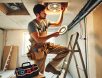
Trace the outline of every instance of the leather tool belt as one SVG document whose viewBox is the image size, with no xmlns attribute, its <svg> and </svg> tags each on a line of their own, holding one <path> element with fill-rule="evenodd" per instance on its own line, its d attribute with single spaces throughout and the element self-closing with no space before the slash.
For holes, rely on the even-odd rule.
<svg viewBox="0 0 102 78">
<path fill-rule="evenodd" d="M 44 58 L 47 54 L 48 50 L 48 45 L 49 47 L 50 43 L 38 43 L 34 45 L 31 45 L 28 53 L 27 54 L 28 58 L 32 60 L 40 60 Z"/>
</svg>

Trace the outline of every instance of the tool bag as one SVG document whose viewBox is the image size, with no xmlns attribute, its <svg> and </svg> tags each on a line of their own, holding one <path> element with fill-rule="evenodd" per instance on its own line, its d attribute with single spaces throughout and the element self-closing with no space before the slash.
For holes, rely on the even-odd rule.
<svg viewBox="0 0 102 78">
<path fill-rule="evenodd" d="M 31 65 L 30 62 L 24 62 L 26 63 L 22 63 L 22 67 L 19 67 L 15 69 L 16 78 L 31 78 L 38 75 L 39 73 L 39 69 L 37 65 L 35 64 Z M 26 66 L 23 65 L 26 64 Z"/>
</svg>

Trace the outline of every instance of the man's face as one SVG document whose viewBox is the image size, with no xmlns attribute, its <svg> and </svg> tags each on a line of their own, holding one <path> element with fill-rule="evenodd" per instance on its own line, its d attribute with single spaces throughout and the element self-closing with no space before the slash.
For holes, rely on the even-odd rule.
<svg viewBox="0 0 102 78">
<path fill-rule="evenodd" d="M 46 19 L 46 14 L 44 9 L 43 11 L 42 11 L 39 13 L 40 19 Z"/>
</svg>

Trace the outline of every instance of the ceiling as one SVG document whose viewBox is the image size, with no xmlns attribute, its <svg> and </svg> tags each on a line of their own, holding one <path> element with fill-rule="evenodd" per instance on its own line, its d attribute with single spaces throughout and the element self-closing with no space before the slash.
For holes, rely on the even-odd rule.
<svg viewBox="0 0 102 78">
<path fill-rule="evenodd" d="M 68 2 L 68 7 L 66 8 L 64 16 L 65 16 L 64 20 L 62 20 L 66 22 L 64 23 L 63 24 L 67 25 L 72 21 L 82 8 L 87 2 L 87 0 L 0 0 L 0 3 L 23 3 L 29 14 L 30 15 L 7 15 L 1 11 L 0 12 L 0 28 L 7 29 L 27 29 L 28 23 L 35 18 L 35 16 L 33 12 L 33 8 L 35 4 L 39 3 L 48 2 Z M 47 19 L 52 21 L 56 21 L 58 18 L 59 14 L 48 14 L 48 15 Z M 65 17 L 66 19 L 66 15 L 68 17 L 67 20 L 68 21 L 66 21 Z"/>
</svg>

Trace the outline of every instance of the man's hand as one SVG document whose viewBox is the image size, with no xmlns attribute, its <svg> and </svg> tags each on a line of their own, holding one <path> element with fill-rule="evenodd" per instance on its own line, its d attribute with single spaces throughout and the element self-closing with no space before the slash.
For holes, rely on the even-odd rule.
<svg viewBox="0 0 102 78">
<path fill-rule="evenodd" d="M 64 6 L 61 7 L 62 12 L 64 12 L 66 7 Z"/>
<path fill-rule="evenodd" d="M 59 32 L 57 32 L 53 33 L 54 38 L 55 37 L 58 37 L 59 36 Z"/>
</svg>

